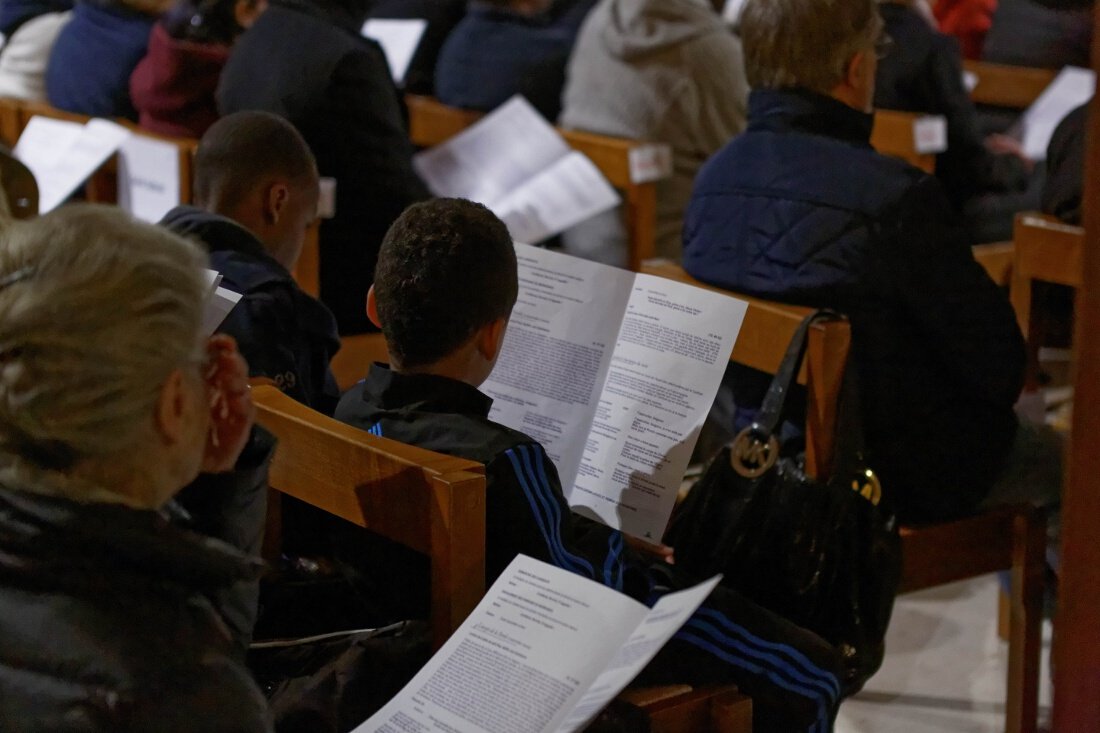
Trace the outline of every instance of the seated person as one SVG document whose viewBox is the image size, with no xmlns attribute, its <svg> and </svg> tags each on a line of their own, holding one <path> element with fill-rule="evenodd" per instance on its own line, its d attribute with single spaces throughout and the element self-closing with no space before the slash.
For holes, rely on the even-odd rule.
<svg viewBox="0 0 1100 733">
<path fill-rule="evenodd" d="M 488 420 L 492 400 L 477 389 L 493 369 L 518 291 L 517 258 L 506 226 L 485 207 L 464 200 L 442 199 L 411 206 L 395 223 L 383 241 L 367 311 L 383 331 L 392 359 L 390 367 L 375 363 L 364 381 L 343 395 L 336 418 L 394 440 L 484 463 L 487 480 L 486 529 L 486 574 L 491 583 L 519 552 L 594 579 L 651 605 L 677 581 L 672 565 L 646 559 L 624 543 L 621 533 L 572 514 L 564 498 L 557 472 L 541 445 L 525 435 Z M 645 682 L 732 682 L 753 698 L 754 729 L 764 731 L 828 730 L 838 705 L 838 653 L 819 638 L 763 610 L 726 589 L 718 589 L 643 675 Z"/>
<path fill-rule="evenodd" d="M 441 102 L 454 107 L 491 111 L 516 94 L 521 94 L 550 121 L 556 120 L 561 110 L 561 95 L 565 80 L 565 66 L 581 23 L 596 0 L 475 0 L 464 18 L 453 31 L 442 48 L 435 73 L 436 95 Z"/>
<path fill-rule="evenodd" d="M 1045 7 L 1032 0 L 999 0 L 980 57 L 985 61 L 1020 66 L 1058 69 L 1067 65 L 1088 67 L 1093 25 L 1092 12 L 1087 10 L 1057 10 Z"/>
<path fill-rule="evenodd" d="M 169 212 L 160 223 L 176 233 L 198 237 L 210 251 L 210 266 L 222 274 L 224 286 L 244 296 L 218 329 L 234 337 L 249 364 L 251 376 L 270 378 L 287 394 L 318 411 L 331 415 L 340 394 L 328 365 L 340 345 L 334 318 L 326 307 L 301 290 L 291 275 L 301 252 L 307 227 L 317 218 L 318 178 L 313 156 L 298 132 L 285 120 L 264 112 L 239 112 L 220 119 L 203 136 L 194 158 L 194 206 L 181 206 Z"/>
<path fill-rule="evenodd" d="M 266 7 L 266 0 L 182 0 L 154 26 L 149 39 L 148 53 L 138 64 L 130 78 L 129 88 L 140 126 L 155 133 L 171 136 L 198 138 L 219 118 L 215 93 L 220 76 L 236 37 L 249 27 Z"/>
<path fill-rule="evenodd" d="M 58 34 L 71 17 L 73 5 L 72 0 L 4 0 L 0 5 L 0 33 L 3 37 L 3 44 L 0 48 L 0 96 L 27 100 L 42 101 L 46 100 L 45 77 L 47 63 Z"/>
<path fill-rule="evenodd" d="M 447 37 L 465 14 L 467 0 L 378 0 L 372 5 L 369 17 L 377 19 L 425 19 L 428 24 L 407 70 L 404 81 L 404 89 L 412 94 L 434 95 L 434 77 L 438 56 Z"/>
<path fill-rule="evenodd" d="M 46 90 L 49 103 L 60 109 L 84 115 L 112 118 L 121 117 L 136 121 L 137 115 L 129 96 L 129 79 L 139 61 L 146 55 L 150 33 L 158 17 L 171 6 L 171 0 L 80 0 L 76 5 L 71 20 L 60 33 L 53 47 L 46 72 Z"/>
<path fill-rule="evenodd" d="M 1068 224 L 1081 225 L 1082 209 L 1083 181 L 1085 164 L 1085 146 L 1089 103 L 1072 110 L 1057 127 L 1048 146 L 1046 172 L 1040 207 L 1043 212 L 1057 217 Z"/>
<path fill-rule="evenodd" d="M 962 60 L 955 40 L 932 29 L 908 2 L 886 1 L 879 4 L 887 35 L 892 41 L 878 65 L 873 106 L 878 108 L 945 116 L 947 126 L 947 150 L 937 155 L 935 173 L 944 185 L 950 202 L 963 215 L 972 243 L 1010 240 L 1012 236 L 1012 223 L 1016 211 L 1031 210 L 1038 206 L 1038 184 L 1028 191 L 1033 164 L 1024 158 L 1017 142 L 1000 134 L 983 140 L 977 113 L 963 82 Z"/>
<path fill-rule="evenodd" d="M 876 56 L 882 25 L 872 0 L 845 0 L 825 6 L 810 0 L 747 0 L 740 28 L 751 92 L 748 129 L 709 161 L 700 174 L 685 223 L 684 268 L 701 281 L 753 296 L 844 312 L 852 322 L 852 358 L 861 391 L 869 462 L 904 522 L 927 521 L 959 516 L 1028 488 L 1042 494 L 1034 499 L 1044 504 L 1058 497 L 1060 445 L 1039 426 L 1019 425 L 1013 407 L 1024 381 L 1024 344 L 1009 302 L 973 257 L 970 246 L 954 222 L 940 181 L 899 160 L 879 155 L 869 145 Z M 744 414 L 759 405 L 768 384 L 737 375 L 734 400 Z M 812 30 L 825 25 L 852 30 L 832 40 Z"/>
<path fill-rule="evenodd" d="M 202 337 L 201 328 L 206 291 L 202 249 L 161 229 L 132 221 L 118 209 L 71 205 L 6 230 L 0 249 L 0 639 L 0 718 L 7 733 L 50 731 L 224 731 L 269 731 L 265 699 L 244 666 L 217 601 L 234 583 L 258 577 L 262 564 L 221 541 L 196 534 L 164 520 L 172 496 L 202 472 L 232 470 L 250 433 L 253 412 L 243 363 L 229 336 Z M 228 481 L 234 472 L 214 476 Z"/>
<path fill-rule="evenodd" d="M 692 182 L 702 163 L 744 128 L 748 87 L 744 77 L 741 45 L 717 12 L 725 3 L 718 0 L 601 0 L 584 22 L 568 66 L 560 124 L 566 128 L 600 134 L 666 143 L 672 148 L 672 175 L 657 184 L 657 254 L 679 260 L 683 214 L 690 197 Z M 614 264 L 626 263 L 626 236 L 615 213 L 568 231 L 564 238 L 567 251 Z"/>
<path fill-rule="evenodd" d="M 335 314 L 341 333 L 350 334 L 373 330 L 363 309 L 379 245 L 388 227 L 410 203 L 429 197 L 428 190 L 413 169 L 411 145 L 400 99 L 380 45 L 359 35 L 370 4 L 367 0 L 276 0 L 238 41 L 224 70 L 217 94 L 219 109 L 225 114 L 246 110 L 263 110 L 284 117 L 298 129 L 316 157 L 320 175 L 336 179 L 335 217 L 320 224 L 320 298 Z"/>
</svg>

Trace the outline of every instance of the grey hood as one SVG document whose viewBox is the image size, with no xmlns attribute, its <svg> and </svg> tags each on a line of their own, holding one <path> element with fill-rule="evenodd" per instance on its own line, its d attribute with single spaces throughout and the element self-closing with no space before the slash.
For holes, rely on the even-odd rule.
<svg viewBox="0 0 1100 733">
<path fill-rule="evenodd" d="M 607 0 L 610 21 L 603 31 L 603 40 L 610 55 L 626 60 L 637 59 L 711 33 L 730 33 L 714 9 L 709 0 Z"/>
</svg>

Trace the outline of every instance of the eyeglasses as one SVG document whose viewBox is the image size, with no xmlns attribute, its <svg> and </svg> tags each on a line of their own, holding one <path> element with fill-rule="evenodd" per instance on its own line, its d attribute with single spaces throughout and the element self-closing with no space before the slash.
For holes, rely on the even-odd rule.
<svg viewBox="0 0 1100 733">
<path fill-rule="evenodd" d="M 884 33 L 881 33 L 874 43 L 874 49 L 877 59 L 881 60 L 890 54 L 894 47 L 894 40 L 888 35 Z"/>
</svg>

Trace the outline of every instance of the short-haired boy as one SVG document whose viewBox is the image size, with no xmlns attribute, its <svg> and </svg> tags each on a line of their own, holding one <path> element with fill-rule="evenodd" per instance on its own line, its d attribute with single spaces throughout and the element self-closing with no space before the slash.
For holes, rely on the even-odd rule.
<svg viewBox="0 0 1100 733">
<path fill-rule="evenodd" d="M 335 413 L 338 419 L 395 440 L 485 463 L 487 482 L 487 573 L 490 583 L 519 552 L 578 573 L 650 604 L 677 584 L 674 567 L 646 558 L 627 546 L 621 533 L 572 514 L 564 498 L 556 469 L 537 441 L 488 419 L 491 399 L 477 389 L 494 368 L 518 289 L 516 256 L 509 233 L 501 221 L 483 206 L 463 200 L 441 199 L 413 205 L 397 220 L 384 239 L 368 301 L 368 316 L 382 329 L 391 354 L 391 367 L 375 364 L 364 381 L 344 395 Z M 724 589 L 719 588 L 642 675 L 641 681 L 698 684 L 730 681 L 753 698 L 755 729 L 770 732 L 830 730 L 839 703 L 838 656 L 826 642 Z"/>
</svg>

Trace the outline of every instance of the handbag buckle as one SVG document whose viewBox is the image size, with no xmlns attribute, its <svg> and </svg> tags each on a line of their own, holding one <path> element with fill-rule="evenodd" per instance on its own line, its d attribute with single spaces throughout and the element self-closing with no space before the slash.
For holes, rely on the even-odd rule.
<svg viewBox="0 0 1100 733">
<path fill-rule="evenodd" d="M 881 484 L 876 474 L 870 469 L 866 467 L 857 478 L 852 481 L 852 490 L 877 507 L 881 501 L 882 495 L 882 489 Z"/>
<path fill-rule="evenodd" d="M 754 479 L 762 475 L 775 464 L 779 456 L 779 445 L 774 435 L 758 423 L 753 423 L 738 434 L 731 445 L 730 454 L 730 465 L 736 473 L 745 478 Z"/>
</svg>

